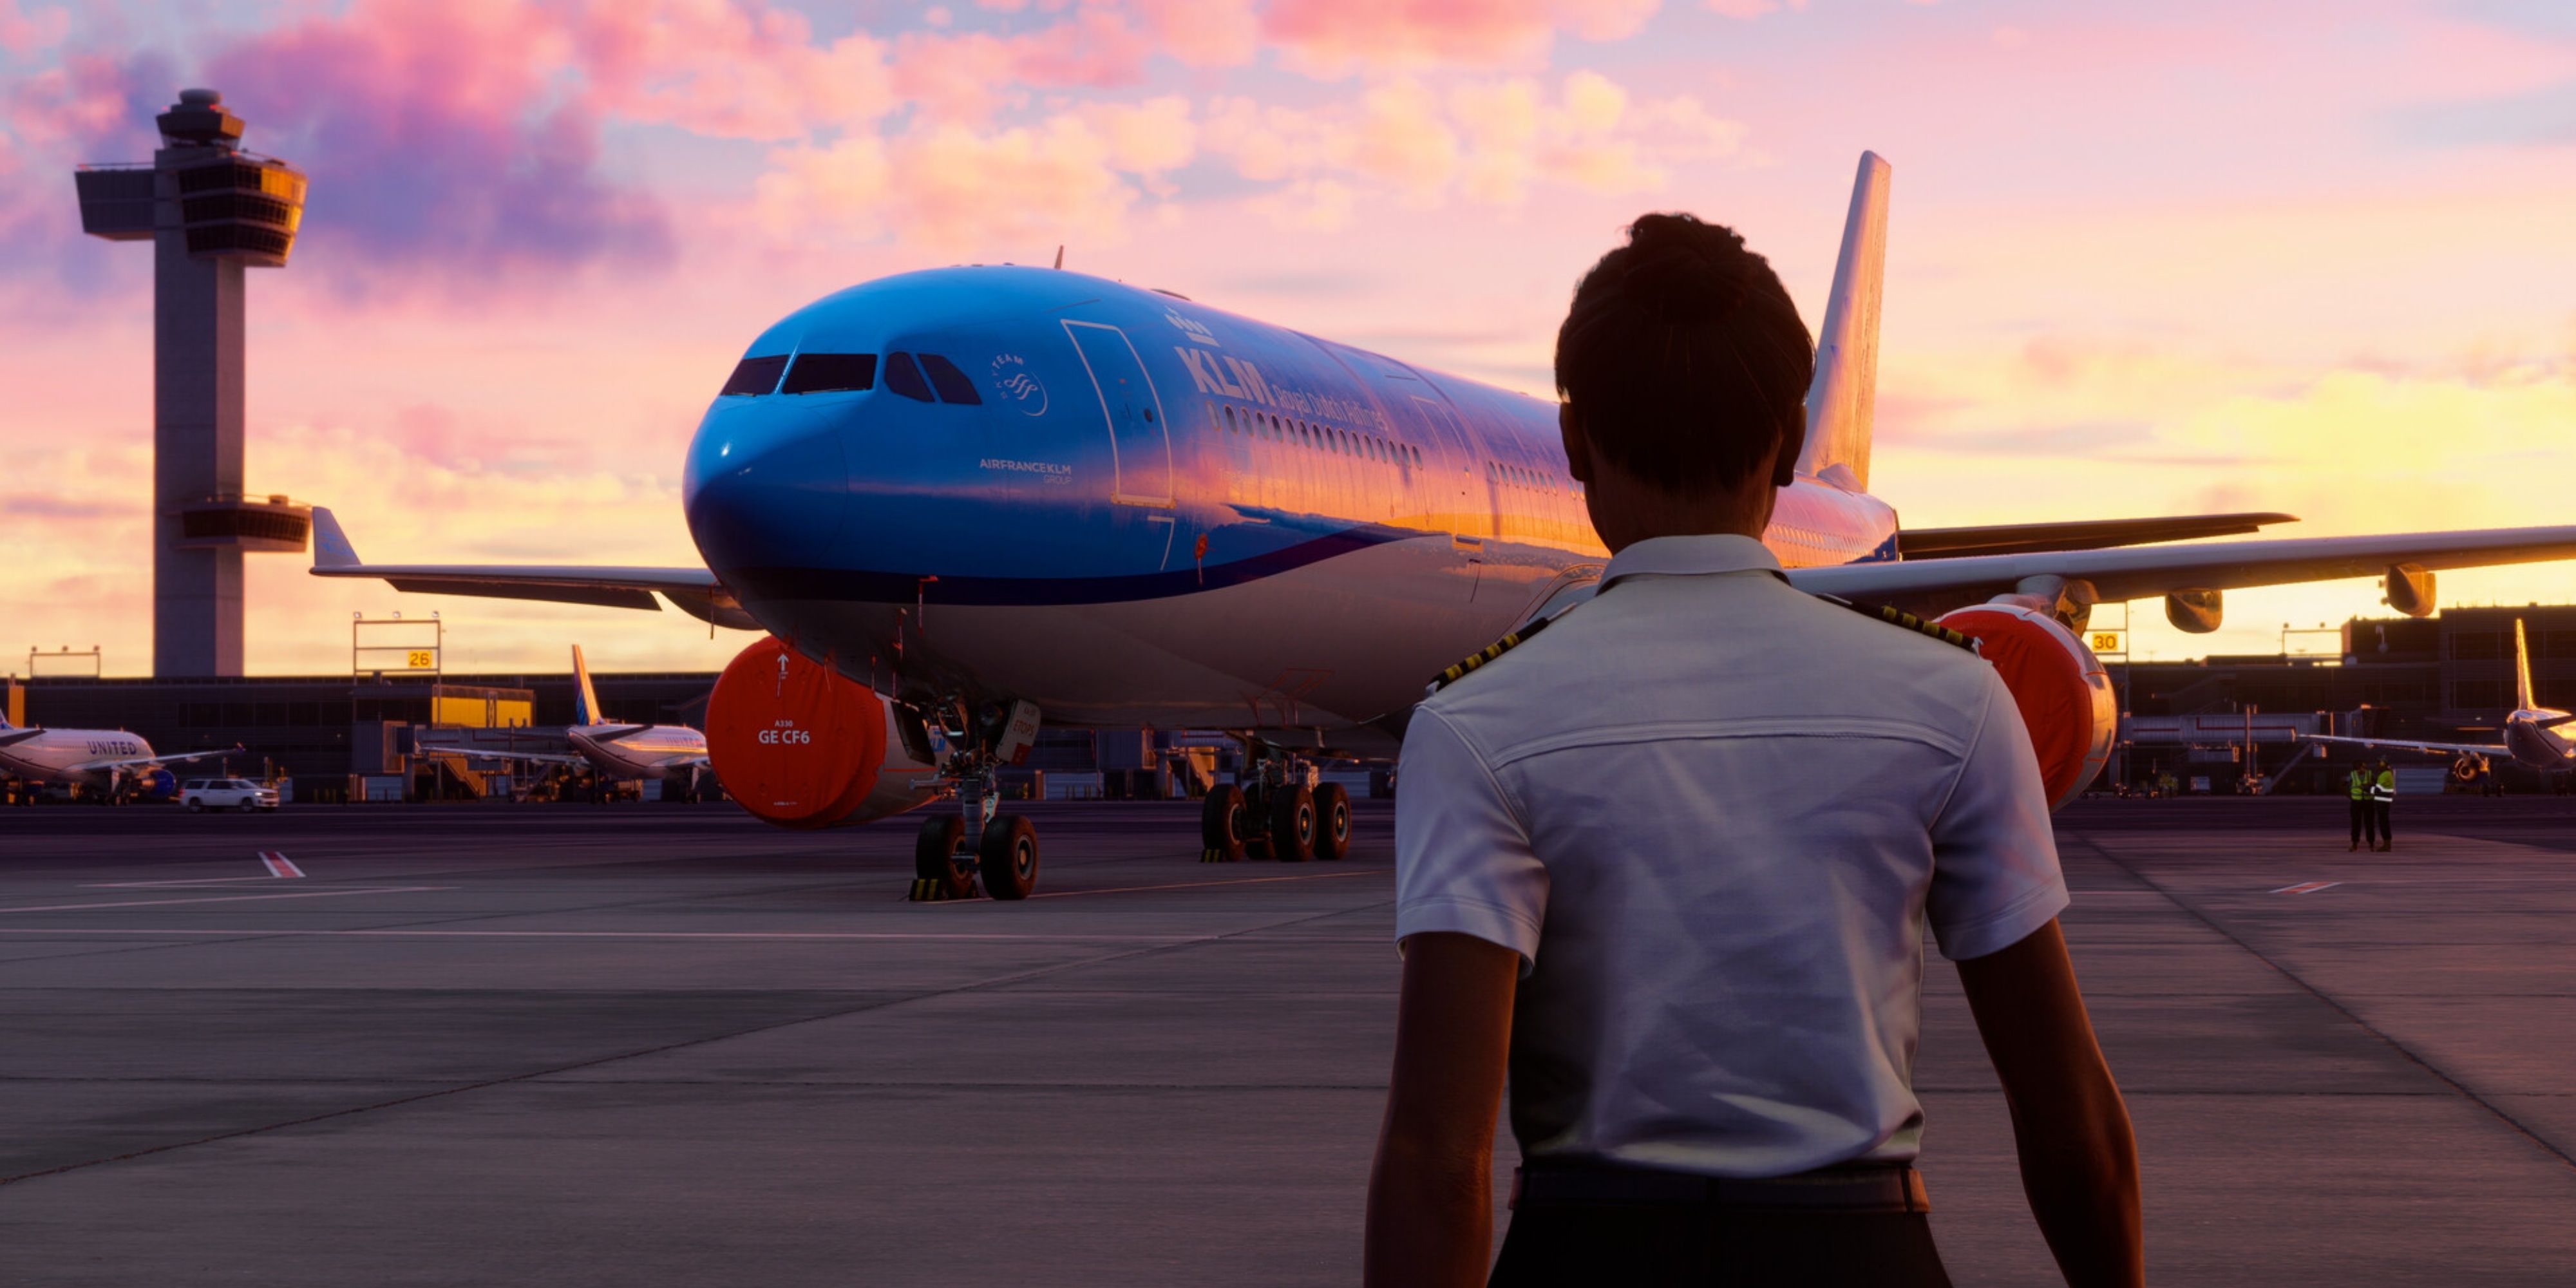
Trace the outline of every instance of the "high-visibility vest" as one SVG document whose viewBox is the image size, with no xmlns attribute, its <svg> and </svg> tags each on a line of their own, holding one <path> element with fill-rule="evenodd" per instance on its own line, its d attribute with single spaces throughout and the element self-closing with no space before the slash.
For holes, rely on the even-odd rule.
<svg viewBox="0 0 2576 1288">
<path fill-rule="evenodd" d="M 2393 771 L 2380 773 L 2373 787 L 2372 798 L 2380 802 L 2393 802 L 2396 797 L 2396 782 Z"/>
<path fill-rule="evenodd" d="M 2351 800 L 2363 801 L 2371 798 L 2372 779 L 2366 771 L 2355 770 L 2348 777 L 2348 786 Z"/>
</svg>

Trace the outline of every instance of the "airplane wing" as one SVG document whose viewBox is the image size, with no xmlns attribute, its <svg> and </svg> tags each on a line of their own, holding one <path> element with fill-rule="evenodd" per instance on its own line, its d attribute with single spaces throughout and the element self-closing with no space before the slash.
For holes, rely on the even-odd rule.
<svg viewBox="0 0 2576 1288">
<path fill-rule="evenodd" d="M 692 616 L 734 629 L 759 629 L 712 572 L 704 568 L 550 565 L 371 564 L 362 561 L 329 509 L 318 507 L 312 511 L 314 560 L 312 576 L 378 578 L 403 591 L 523 599 L 659 611 L 658 593 Z"/>
<path fill-rule="evenodd" d="M 2091 581 L 2104 602 L 2155 597 L 2186 590 L 2222 590 L 2300 582 L 2380 576 L 2393 566 L 2410 564 L 2433 570 L 2576 558 L 2576 525 L 2413 534 L 2306 538 L 2132 548 L 1983 555 L 1792 569 L 1786 575 L 1799 589 L 1853 600 L 1891 603 L 1919 612 L 1937 612 L 2012 591 L 2025 578 L 2052 576 Z"/>
<path fill-rule="evenodd" d="M 2326 735 L 2303 734 L 2298 736 L 2299 741 L 2350 744 L 2370 748 L 2391 748 L 2429 752 L 2464 753 L 2498 756 L 2511 756 L 2511 748 L 2500 744 L 2462 744 Z"/>
<path fill-rule="evenodd" d="M 417 754 L 432 755 L 453 755 L 475 759 L 530 762 L 556 765 L 583 766 L 589 763 L 585 758 L 577 754 L 492 749 L 470 746 L 435 744 L 418 744 Z"/>
<path fill-rule="evenodd" d="M 101 770 L 184 762 L 207 758 L 246 753 L 244 747 L 238 744 L 232 748 L 168 754 L 145 757 L 107 758 L 78 763 L 68 767 L 67 772 L 95 772 Z"/>
<path fill-rule="evenodd" d="M 1986 555 L 2085 550 L 2254 533 L 2269 524 L 2296 522 L 2296 516 L 2273 511 L 2168 517 L 1925 529 L 1901 529 L 1897 535 L 1899 557 L 1907 561 Z"/>
</svg>

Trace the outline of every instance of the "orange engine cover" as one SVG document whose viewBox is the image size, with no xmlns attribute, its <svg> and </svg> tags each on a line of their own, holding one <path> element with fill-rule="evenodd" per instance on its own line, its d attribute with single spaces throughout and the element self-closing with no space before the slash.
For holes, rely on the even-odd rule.
<svg viewBox="0 0 2576 1288">
<path fill-rule="evenodd" d="M 1996 668 L 2011 693 L 2032 741 L 2052 810 L 2063 805 L 2095 780 L 2106 762 L 2117 727 L 2117 702 L 2106 673 L 2098 658 L 2064 626 L 2045 613 L 2015 604 L 1989 603 L 1956 610 L 1940 618 L 1938 623 L 1979 640 L 1980 654 Z"/>
<path fill-rule="evenodd" d="M 883 702 L 873 691 L 801 656 L 778 639 L 769 636 L 745 649 L 722 671 L 709 698 L 706 734 L 710 762 L 726 792 L 751 814 L 776 826 L 804 829 L 828 827 L 848 819 L 874 789 L 887 757 L 888 721 Z"/>
</svg>

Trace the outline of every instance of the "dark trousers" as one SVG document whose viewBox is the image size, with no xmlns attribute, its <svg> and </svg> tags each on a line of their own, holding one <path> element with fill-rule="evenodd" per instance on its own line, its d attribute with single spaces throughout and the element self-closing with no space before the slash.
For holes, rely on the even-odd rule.
<svg viewBox="0 0 2576 1288">
<path fill-rule="evenodd" d="M 1889 1211 L 1800 1211 L 1721 1209 L 1682 1204 L 1586 1205 L 1524 1207 L 1514 1213 L 1489 1283 L 1492 1288 L 1538 1288 L 1557 1285 L 1690 1286 L 1868 1285 L 1872 1288 L 1949 1288 L 1950 1283 L 1936 1250 L 1926 1214 Z"/>
<path fill-rule="evenodd" d="M 2373 801 L 2372 812 L 2378 834 L 2382 842 L 2393 842 L 2393 830 L 2391 820 L 2392 801 Z"/>
<path fill-rule="evenodd" d="M 2375 846 L 2379 835 L 2379 829 L 2384 826 L 2384 814 L 2374 808 L 2374 802 L 2366 799 L 2350 800 L 2350 836 L 2352 844 L 2361 844 L 2366 838 Z"/>
</svg>

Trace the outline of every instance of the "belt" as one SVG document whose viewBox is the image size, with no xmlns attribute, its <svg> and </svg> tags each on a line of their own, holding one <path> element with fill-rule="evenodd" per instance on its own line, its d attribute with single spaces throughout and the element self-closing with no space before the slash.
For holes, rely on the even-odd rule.
<svg viewBox="0 0 2576 1288">
<path fill-rule="evenodd" d="M 1743 1209 L 1929 1213 L 1928 1192 L 1919 1173 L 1907 1165 L 1850 1165 L 1779 1177 L 1733 1178 L 1629 1167 L 1594 1165 L 1539 1165 L 1516 1168 L 1511 1207 L 1655 1204 L 1671 1204 Z"/>
</svg>

